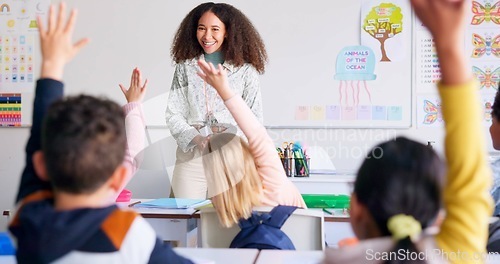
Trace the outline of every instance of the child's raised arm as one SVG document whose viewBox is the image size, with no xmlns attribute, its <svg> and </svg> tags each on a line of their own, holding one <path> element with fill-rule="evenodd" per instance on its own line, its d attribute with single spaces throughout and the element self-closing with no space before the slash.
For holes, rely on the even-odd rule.
<svg viewBox="0 0 500 264">
<path fill-rule="evenodd" d="M 410 0 L 417 15 L 433 35 L 440 64 L 442 79 L 438 86 L 442 101 L 442 110 L 445 123 L 446 136 L 445 143 L 448 172 L 443 196 L 446 217 L 437 236 L 437 243 L 447 256 L 454 254 L 454 259 L 448 258 L 451 263 L 480 263 L 485 252 L 488 235 L 488 219 L 492 212 L 491 198 L 488 192 L 491 181 L 491 173 L 486 162 L 484 141 L 477 93 L 478 87 L 472 76 L 471 69 L 467 64 L 463 45 L 466 10 L 470 1 L 460 0 Z"/>
<path fill-rule="evenodd" d="M 144 114 L 142 108 L 142 103 L 144 99 L 146 91 L 148 80 L 142 81 L 142 73 L 137 67 L 132 70 L 130 85 L 127 89 L 123 84 L 118 84 L 128 103 L 123 108 L 126 116 L 125 121 L 126 129 L 127 145 L 123 165 L 127 167 L 128 173 L 127 177 L 120 189 L 122 190 L 134 175 L 142 162 L 142 151 L 144 150 L 145 128 Z"/>
<path fill-rule="evenodd" d="M 42 190 L 50 190 L 51 186 L 48 182 L 45 170 L 40 167 L 35 168 L 33 160 L 38 160 L 41 165 L 43 161 L 41 153 L 41 133 L 42 121 L 50 104 L 63 96 L 63 84 L 61 83 L 65 65 L 88 43 L 88 39 L 84 38 L 73 44 L 72 37 L 77 14 L 75 10 L 72 11 L 68 20 L 66 20 L 66 6 L 63 1 L 59 7 L 59 14 L 54 13 L 54 8 L 51 4 L 49 11 L 49 18 L 47 28 L 43 27 L 43 22 L 38 16 L 38 24 L 40 36 L 42 59 L 41 72 L 40 79 L 37 81 L 33 111 L 33 118 L 30 136 L 26 148 L 26 164 L 22 176 L 16 199 L 17 202 L 34 192 Z"/>
</svg>

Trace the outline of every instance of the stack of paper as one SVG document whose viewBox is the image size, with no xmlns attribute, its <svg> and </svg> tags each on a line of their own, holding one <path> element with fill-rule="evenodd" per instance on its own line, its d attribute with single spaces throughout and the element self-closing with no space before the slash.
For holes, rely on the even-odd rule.
<svg viewBox="0 0 500 264">
<path fill-rule="evenodd" d="M 312 146 L 307 148 L 307 154 L 310 158 L 310 174 L 334 174 L 336 173 L 336 169 L 329 156 L 325 149 L 321 147 L 317 146 Z"/>
<path fill-rule="evenodd" d="M 183 209 L 200 207 L 211 203 L 211 200 L 191 199 L 169 198 L 162 198 L 144 202 L 142 202 L 134 206 L 136 207 L 149 208 L 172 209 Z"/>
</svg>

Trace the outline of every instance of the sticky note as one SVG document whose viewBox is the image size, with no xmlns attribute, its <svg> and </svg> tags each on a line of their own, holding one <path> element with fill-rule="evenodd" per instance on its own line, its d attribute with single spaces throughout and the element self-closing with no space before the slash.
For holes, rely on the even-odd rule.
<svg viewBox="0 0 500 264">
<path fill-rule="evenodd" d="M 387 120 L 387 110 L 386 106 L 373 106 L 372 109 L 372 119 L 375 120 Z"/>
<path fill-rule="evenodd" d="M 309 116 L 309 107 L 307 106 L 298 106 L 296 107 L 295 116 L 295 120 L 308 120 Z"/>
<path fill-rule="evenodd" d="M 356 108 L 351 106 L 345 106 L 343 107 L 342 108 L 342 113 L 341 111 L 342 120 L 355 120 L 356 118 Z"/>
<path fill-rule="evenodd" d="M 312 106 L 310 110 L 311 112 L 311 119 L 314 120 L 325 120 L 325 108 L 324 106 L 314 105 L 316 106 Z"/>
<path fill-rule="evenodd" d="M 340 120 L 340 116 L 341 110 L 340 106 L 336 105 L 327 105 L 326 108 L 326 119 L 329 120 Z"/>
<path fill-rule="evenodd" d="M 360 120 L 371 120 L 372 116 L 372 108 L 369 106 L 358 106 L 357 113 L 357 119 Z"/>
<path fill-rule="evenodd" d="M 403 120 L 402 119 L 402 106 L 390 106 L 388 110 L 388 120 L 399 121 Z"/>
</svg>

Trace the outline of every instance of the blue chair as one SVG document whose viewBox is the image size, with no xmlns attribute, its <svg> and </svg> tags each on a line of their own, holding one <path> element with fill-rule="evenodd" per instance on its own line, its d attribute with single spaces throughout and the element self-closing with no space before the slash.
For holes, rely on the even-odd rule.
<svg viewBox="0 0 500 264">
<path fill-rule="evenodd" d="M 12 242 L 9 236 L 6 232 L 0 232 L 0 255 L 15 255 L 15 250 Z"/>
</svg>

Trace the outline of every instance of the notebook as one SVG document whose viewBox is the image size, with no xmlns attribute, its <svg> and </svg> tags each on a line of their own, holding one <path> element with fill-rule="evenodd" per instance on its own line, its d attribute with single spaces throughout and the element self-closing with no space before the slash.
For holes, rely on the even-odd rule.
<svg viewBox="0 0 500 264">
<path fill-rule="evenodd" d="M 200 207 L 211 203 L 211 200 L 193 199 L 171 198 L 160 198 L 150 201 L 144 202 L 134 205 L 134 207 L 139 208 L 149 208 L 170 209 L 183 209 Z"/>
</svg>

